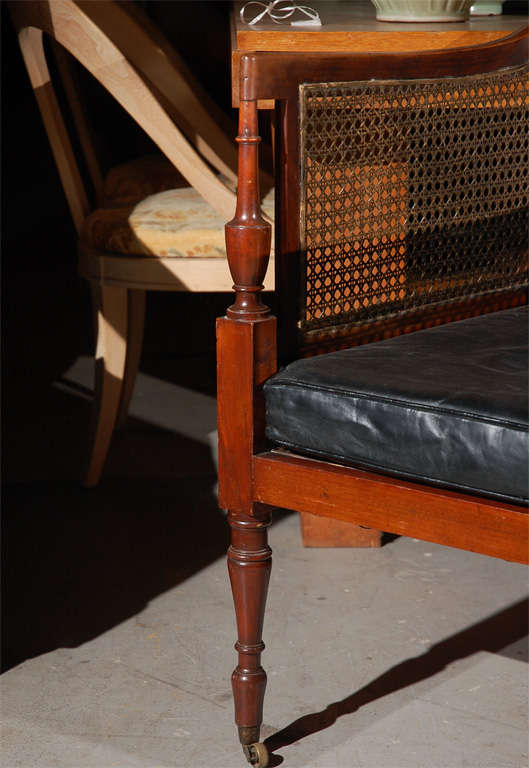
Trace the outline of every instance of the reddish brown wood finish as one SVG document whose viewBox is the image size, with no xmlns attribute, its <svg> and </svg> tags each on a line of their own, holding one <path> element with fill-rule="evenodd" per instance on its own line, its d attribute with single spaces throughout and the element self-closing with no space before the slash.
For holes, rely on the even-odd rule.
<svg viewBox="0 0 529 768">
<path fill-rule="evenodd" d="M 348 521 L 339 520 L 305 512 L 300 512 L 301 533 L 304 547 L 325 548 L 345 547 L 366 548 L 380 547 L 382 538 L 381 532 L 365 526 L 355 525 Z"/>
<path fill-rule="evenodd" d="M 241 58 L 241 69 L 240 92 L 242 100 L 273 99 L 290 99 L 300 83 L 325 82 L 341 82 L 357 80 L 370 80 L 454 77 L 491 72 L 503 67 L 520 65 L 527 61 L 527 28 L 506 38 L 483 45 L 425 52 L 419 55 L 415 52 L 375 54 L 367 53 L 350 54 L 263 52 L 247 54 Z"/>
<path fill-rule="evenodd" d="M 271 232 L 259 211 L 258 173 L 257 98 L 283 99 L 277 110 L 276 278 L 279 289 L 280 329 L 284 356 L 327 351 L 315 343 L 312 349 L 299 349 L 295 331 L 296 314 L 291 310 L 299 287 L 299 169 L 297 87 L 300 82 L 381 78 L 440 77 L 444 75 L 464 75 L 522 63 L 527 57 L 527 33 L 477 48 L 423 54 L 352 55 L 324 56 L 285 54 L 252 54 L 241 58 L 241 89 L 238 204 L 235 218 L 226 227 L 227 251 L 236 294 L 235 302 L 218 322 L 219 504 L 228 511 L 233 537 L 228 559 L 237 618 L 239 663 L 233 677 L 236 719 L 243 745 L 258 739 L 266 677 L 260 664 L 262 624 L 272 555 L 266 541 L 266 528 L 270 521 L 270 506 L 284 507 L 309 514 L 419 538 L 520 562 L 528 562 L 529 517 L 523 507 L 436 488 L 277 451 L 261 453 L 265 442 L 262 383 L 276 371 L 275 319 L 261 302 L 260 293 L 268 259 Z M 489 311 L 499 302 L 518 304 L 526 299 L 518 290 L 507 297 L 503 295 L 438 310 L 404 323 L 373 329 L 373 339 Z M 339 339 L 339 343 L 359 343 L 349 339 Z"/>
<path fill-rule="evenodd" d="M 260 385 L 276 371 L 276 347 L 275 320 L 262 302 L 260 294 L 270 252 L 271 226 L 261 217 L 259 191 L 257 115 L 256 105 L 243 103 L 241 107 L 239 137 L 240 177 L 235 218 L 225 226 L 228 258 L 236 295 L 235 302 L 227 311 L 227 316 L 217 320 L 217 347 L 219 418 L 219 503 L 223 509 L 252 515 L 251 458 L 262 442 L 264 435 L 264 420 Z"/>
<path fill-rule="evenodd" d="M 271 521 L 270 511 L 256 505 L 253 516 L 245 516 L 230 512 L 229 519 L 232 532 L 232 542 L 228 552 L 228 567 L 237 618 L 238 638 L 235 648 L 238 652 L 238 664 L 232 675 L 232 684 L 235 706 L 235 721 L 238 727 L 241 744 L 251 744 L 259 741 L 259 729 L 262 722 L 263 703 L 267 677 L 260 662 L 264 644 L 261 640 L 267 592 L 271 568 L 272 552 L 267 543 L 267 529 Z"/>
<path fill-rule="evenodd" d="M 261 383 L 275 372 L 275 318 L 270 316 L 263 320 L 246 322 L 221 317 L 217 321 L 217 382 L 219 407 L 218 418 L 219 452 L 219 504 L 221 508 L 243 514 L 251 514 L 253 505 L 251 467 L 252 455 L 264 446 L 264 407 Z"/>
<path fill-rule="evenodd" d="M 310 28 L 276 24 L 262 20 L 258 25 L 251 27 L 240 20 L 237 7 L 232 15 L 232 103 L 236 109 L 239 104 L 239 66 L 241 57 L 246 53 L 259 51 L 278 52 L 297 52 L 309 54 L 320 52 L 339 52 L 348 54 L 394 52 L 414 52 L 421 55 L 428 50 L 450 49 L 485 43 L 507 37 L 525 25 L 525 16 L 502 15 L 483 19 L 455 24 L 422 23 L 418 24 L 381 24 L 375 20 L 374 9 L 369 0 L 356 0 L 352 4 L 338 0 L 327 0 L 319 6 L 323 26 Z M 275 107 L 273 100 L 259 101 L 259 109 Z"/>
<path fill-rule="evenodd" d="M 369 472 L 280 452 L 270 452 L 254 457 L 254 497 L 264 503 L 375 527 L 389 532 L 418 538 L 518 562 L 528 563 L 529 529 L 529 515 L 524 507 L 414 483 Z"/>
<path fill-rule="evenodd" d="M 240 110 L 239 143 L 239 184 L 235 218 L 226 225 L 227 252 L 236 295 L 234 303 L 217 323 L 218 365 L 219 505 L 228 511 L 232 535 L 227 560 L 234 601 L 238 631 L 237 651 L 240 657 L 232 676 L 235 711 L 241 745 L 258 743 L 266 678 L 260 661 L 263 648 L 262 630 L 271 563 L 271 551 L 267 543 L 267 528 L 271 521 L 270 509 L 254 503 L 252 483 L 252 455 L 262 446 L 264 438 L 264 412 L 261 384 L 276 371 L 276 344 L 275 321 L 260 297 L 270 252 L 271 226 L 261 217 L 259 188 L 257 112 L 256 103 L 243 103 Z"/>
<path fill-rule="evenodd" d="M 239 117 L 239 134 L 236 139 L 239 145 L 239 183 L 235 218 L 226 225 L 226 244 L 231 274 L 234 280 L 235 302 L 227 311 L 228 317 L 247 321 L 254 320 L 269 314 L 270 310 L 263 304 L 260 295 L 269 260 L 271 241 L 271 226 L 261 215 L 259 188 L 259 162 L 258 145 L 261 140 L 258 133 L 257 106 L 255 102 L 241 102 Z"/>
<path fill-rule="evenodd" d="M 288 362 L 296 355 L 299 344 L 297 322 L 299 313 L 297 303 L 293 298 L 299 294 L 301 279 L 299 211 L 300 211 L 300 179 L 298 113 L 297 98 L 279 103 L 276 116 L 278 126 L 276 144 L 277 149 L 276 170 L 276 233 L 275 251 L 280 258 L 275 262 L 279 333 L 279 360 Z"/>
</svg>

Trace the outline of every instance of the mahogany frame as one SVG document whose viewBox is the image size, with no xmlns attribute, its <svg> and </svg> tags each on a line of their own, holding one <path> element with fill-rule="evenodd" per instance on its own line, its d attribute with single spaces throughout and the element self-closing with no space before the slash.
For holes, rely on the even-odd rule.
<svg viewBox="0 0 529 768">
<path fill-rule="evenodd" d="M 278 153 L 276 195 L 276 269 L 282 356 L 290 358 L 300 351 L 293 328 L 292 299 L 298 289 L 297 277 L 287 256 L 300 250 L 298 225 L 299 200 L 297 99 L 299 83 L 454 76 L 483 73 L 526 62 L 528 29 L 502 40 L 484 45 L 418 54 L 324 54 L 258 53 L 242 56 L 240 70 L 239 151 L 239 183 L 236 217 L 225 226 L 228 258 L 234 284 L 235 302 L 217 322 L 218 365 L 219 504 L 227 513 L 232 532 L 228 563 L 238 627 L 238 664 L 232 676 L 236 722 L 241 743 L 246 747 L 258 741 L 266 679 L 261 663 L 263 621 L 272 554 L 266 540 L 273 506 L 334 518 L 518 562 L 528 562 L 529 518 L 524 507 L 434 487 L 268 448 L 264 432 L 264 405 L 262 385 L 277 370 L 276 320 L 259 297 L 269 258 L 271 229 L 260 213 L 258 178 L 258 137 L 257 100 L 278 99 Z M 454 317 L 443 317 L 443 321 L 498 309 L 497 299 L 487 303 L 481 299 L 479 304 L 456 309 Z M 440 321 L 430 315 L 395 330 L 403 332 Z M 507 306 L 521 303 L 519 291 L 506 300 Z"/>
</svg>

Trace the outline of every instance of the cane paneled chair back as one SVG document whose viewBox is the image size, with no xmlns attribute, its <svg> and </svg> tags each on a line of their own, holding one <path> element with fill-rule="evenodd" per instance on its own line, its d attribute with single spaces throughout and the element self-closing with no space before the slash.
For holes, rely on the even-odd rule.
<svg viewBox="0 0 529 768">
<path fill-rule="evenodd" d="M 299 83 L 299 96 L 281 104 L 286 131 L 282 136 L 285 161 L 281 166 L 289 215 L 280 207 L 278 216 L 284 215 L 278 272 L 282 328 L 290 342 L 287 358 L 337 349 L 524 302 L 527 283 L 527 237 L 529 157 L 528 117 L 529 95 L 527 64 L 515 64 L 479 74 L 436 77 L 378 77 L 347 82 Z M 299 227 L 294 213 L 299 207 Z"/>
<path fill-rule="evenodd" d="M 228 258 L 235 285 L 235 301 L 218 323 L 219 504 L 228 511 L 233 538 L 227 559 L 237 616 L 239 664 L 232 677 L 239 737 L 251 764 L 267 766 L 266 748 L 258 740 L 266 676 L 260 664 L 262 626 L 271 561 L 266 535 L 273 506 L 423 539 L 527 563 L 529 530 L 523 478 L 506 463 L 501 492 L 487 485 L 486 456 L 502 461 L 507 455 L 522 466 L 528 431 L 523 388 L 528 274 L 529 144 L 528 29 L 483 46 L 408 54 L 249 54 L 241 59 L 238 204 L 235 218 L 226 227 Z M 268 262 L 270 229 L 260 214 L 255 190 L 258 164 L 257 101 L 276 98 L 277 124 L 275 261 L 278 314 L 277 322 L 259 297 Z M 372 457 L 365 447 L 396 457 L 410 453 L 416 464 L 403 472 Z M 465 444 L 465 458 L 458 467 L 457 444 Z M 483 443 L 472 444 L 473 435 L 482 435 L 491 426 Z M 498 370 L 486 365 L 506 353 Z M 472 484 L 471 471 L 486 484 Z M 287 366 L 277 373 L 277 357 Z"/>
<path fill-rule="evenodd" d="M 9 5 L 24 58 L 79 238 L 79 273 L 91 282 L 97 321 L 96 371 L 98 379 L 92 445 L 84 484 L 93 486 L 98 482 L 115 424 L 125 420 L 141 353 L 146 289 L 162 290 L 225 291 L 232 288 L 225 265 L 223 225 L 235 207 L 236 157 L 232 136 L 221 128 L 228 123 L 179 57 L 141 9 L 132 2 L 55 0 L 30 0 Z M 164 156 L 141 158 L 113 169 L 104 177 L 93 139 L 92 123 L 86 112 L 76 77 L 76 64 L 81 65 L 116 99 L 160 149 Z M 71 141 L 50 74 L 58 71 L 77 135 L 77 142 Z M 49 68 L 42 36 L 48 38 L 58 66 Z M 82 166 L 89 174 L 92 190 L 85 187 Z M 74 147 L 80 146 L 85 160 L 80 166 Z M 98 123 L 104 123 L 105 115 L 98 114 Z"/>
<path fill-rule="evenodd" d="M 348 344 L 351 336 L 372 335 L 371 327 L 388 324 L 418 326 L 424 313 L 442 311 L 462 317 L 474 300 L 482 299 L 499 308 L 515 294 L 521 298 L 527 285 L 529 148 L 528 120 L 529 94 L 527 65 L 488 75 L 407 82 L 308 85 L 300 87 L 301 125 L 301 235 L 303 278 L 298 324 L 303 343 L 309 347 Z"/>
</svg>

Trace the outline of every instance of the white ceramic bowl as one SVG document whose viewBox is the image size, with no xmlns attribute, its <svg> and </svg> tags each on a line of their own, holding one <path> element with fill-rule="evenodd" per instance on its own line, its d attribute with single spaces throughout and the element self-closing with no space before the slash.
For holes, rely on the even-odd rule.
<svg viewBox="0 0 529 768">
<path fill-rule="evenodd" d="M 399 22 L 454 22 L 467 20 L 472 0 L 371 0 L 376 9 L 376 17 L 378 21 Z"/>
</svg>

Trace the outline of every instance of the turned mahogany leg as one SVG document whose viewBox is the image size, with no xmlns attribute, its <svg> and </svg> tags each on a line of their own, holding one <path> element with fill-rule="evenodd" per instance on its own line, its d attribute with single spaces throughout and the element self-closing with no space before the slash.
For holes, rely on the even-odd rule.
<svg viewBox="0 0 529 768">
<path fill-rule="evenodd" d="M 238 639 L 235 647 L 238 652 L 238 664 L 232 675 L 232 683 L 235 705 L 235 721 L 238 727 L 240 741 L 243 747 L 258 742 L 262 718 L 263 702 L 267 677 L 261 665 L 261 653 L 265 647 L 262 641 L 262 632 L 267 592 L 271 568 L 271 550 L 267 543 L 267 529 L 271 521 L 270 511 L 258 510 L 255 517 L 230 513 L 228 518 L 231 528 L 231 545 L 228 551 L 228 567 L 236 614 L 238 633 Z"/>
</svg>

